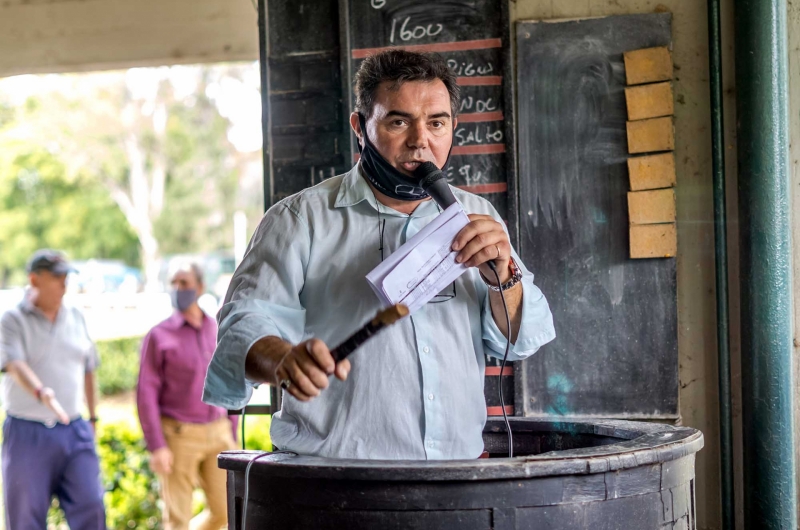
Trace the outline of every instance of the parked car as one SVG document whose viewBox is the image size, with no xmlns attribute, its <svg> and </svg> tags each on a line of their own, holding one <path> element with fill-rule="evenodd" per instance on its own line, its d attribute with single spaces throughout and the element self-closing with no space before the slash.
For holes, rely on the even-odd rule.
<svg viewBox="0 0 800 530">
<path fill-rule="evenodd" d="M 69 274 L 67 286 L 68 292 L 75 293 L 122 293 L 129 294 L 139 292 L 143 289 L 144 279 L 142 272 L 138 269 L 127 265 L 123 262 L 118 260 L 112 260 L 90 259 L 85 261 L 76 261 L 70 262 L 77 271 Z"/>
</svg>

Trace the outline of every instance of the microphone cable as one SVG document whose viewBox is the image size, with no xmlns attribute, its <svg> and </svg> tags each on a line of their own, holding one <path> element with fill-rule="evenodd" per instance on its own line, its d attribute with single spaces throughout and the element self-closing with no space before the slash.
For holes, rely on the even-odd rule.
<svg viewBox="0 0 800 530">
<path fill-rule="evenodd" d="M 242 451 L 246 450 L 245 443 L 246 445 L 245 436 L 245 425 L 246 413 L 247 405 L 246 405 L 242 408 L 241 421 L 241 439 Z"/>
<path fill-rule="evenodd" d="M 510 349 L 510 338 L 512 333 L 509 313 L 505 299 L 504 292 L 501 288 L 499 292 L 502 302 L 505 314 L 507 326 L 507 344 L 501 364 L 500 376 L 498 377 L 499 395 L 504 422 L 507 430 L 508 440 L 508 457 L 513 459 L 513 436 L 507 416 L 504 398 L 502 379 L 507 361 L 508 354 Z M 490 269 L 494 272 L 498 286 L 502 286 L 494 261 L 488 261 L 487 263 Z"/>
<path fill-rule="evenodd" d="M 297 456 L 297 453 L 290 451 L 275 451 L 271 452 L 263 452 L 253 457 L 248 463 L 246 467 L 244 479 L 245 483 L 243 499 L 242 518 L 240 530 L 246 530 L 246 521 L 247 509 L 249 498 L 249 476 L 252 465 L 258 460 L 263 457 L 284 454 L 288 454 Z"/>
</svg>

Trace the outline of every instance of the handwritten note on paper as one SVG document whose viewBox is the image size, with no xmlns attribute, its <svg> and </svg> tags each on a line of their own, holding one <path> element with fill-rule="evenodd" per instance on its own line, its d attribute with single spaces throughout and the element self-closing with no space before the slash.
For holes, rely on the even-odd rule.
<svg viewBox="0 0 800 530">
<path fill-rule="evenodd" d="M 455 203 L 449 207 L 433 221 L 399 248 L 370 273 L 366 277 L 370 285 L 385 306 L 401 303 L 405 304 L 412 313 L 421 307 L 468 269 L 462 264 L 455 263 L 457 253 L 451 250 L 454 238 L 470 221 L 459 203 Z"/>
</svg>

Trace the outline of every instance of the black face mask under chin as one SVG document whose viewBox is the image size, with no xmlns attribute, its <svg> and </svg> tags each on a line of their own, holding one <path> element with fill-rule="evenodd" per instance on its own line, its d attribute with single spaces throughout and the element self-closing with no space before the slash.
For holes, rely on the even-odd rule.
<svg viewBox="0 0 800 530">
<path fill-rule="evenodd" d="M 360 112 L 358 116 L 364 145 L 359 144 L 360 160 L 366 177 L 372 185 L 382 193 L 394 199 L 406 201 L 415 201 L 425 199 L 428 195 L 419 185 L 418 180 L 401 172 L 389 163 L 377 150 L 368 138 L 366 131 L 366 120 Z M 445 171 L 450 157 L 448 153 L 448 158 L 441 170 Z"/>
</svg>

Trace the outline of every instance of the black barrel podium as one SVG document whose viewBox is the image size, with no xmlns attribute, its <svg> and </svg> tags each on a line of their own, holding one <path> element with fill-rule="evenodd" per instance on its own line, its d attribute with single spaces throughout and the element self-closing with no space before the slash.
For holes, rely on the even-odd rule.
<svg viewBox="0 0 800 530">
<path fill-rule="evenodd" d="M 491 458 L 450 461 L 379 461 L 334 459 L 279 453 L 258 459 L 250 470 L 247 528 L 314 530 L 418 529 L 497 530 L 527 529 L 656 530 L 695 529 L 695 453 L 703 447 L 703 434 L 696 429 L 661 424 L 613 420 L 555 421 L 514 417 L 509 419 L 514 437 L 515 458 L 507 459 L 507 435 L 502 420 L 490 419 L 484 431 L 485 447 Z M 252 451 L 231 451 L 220 454 L 218 463 L 228 474 L 229 529 L 241 529 L 246 464 L 259 453 Z"/>
</svg>

